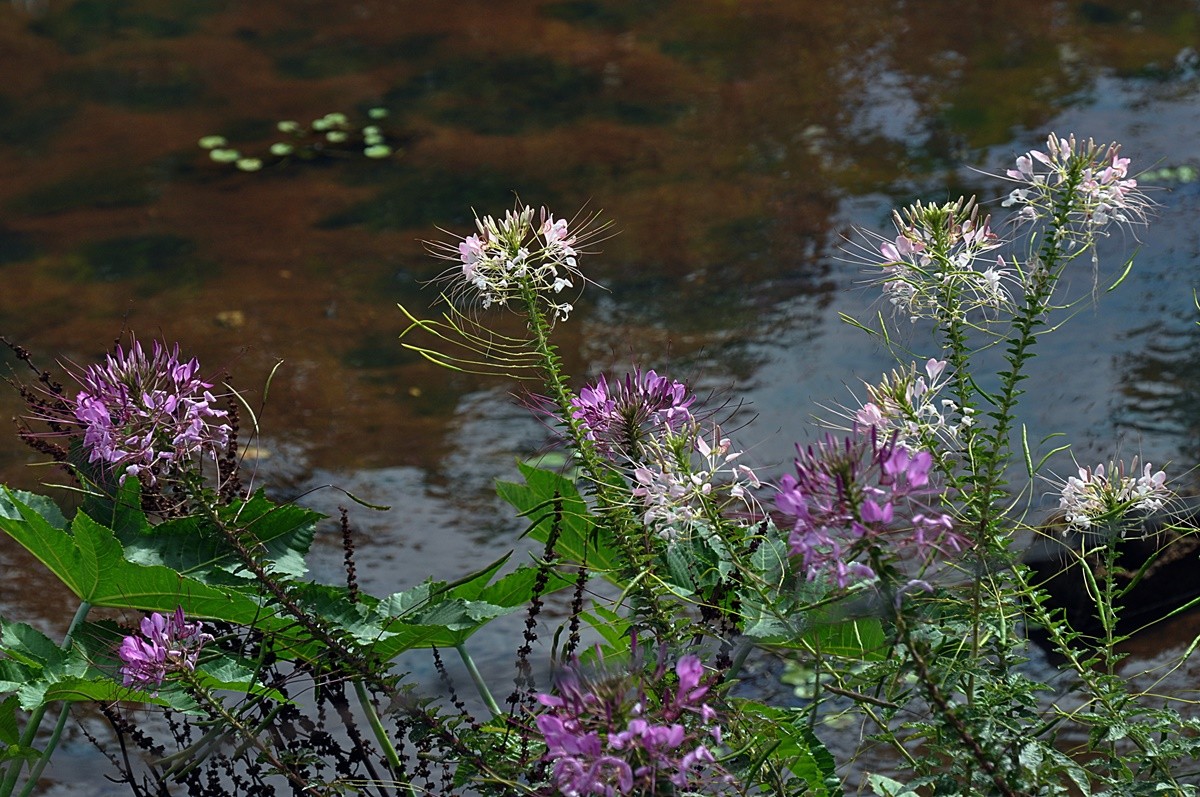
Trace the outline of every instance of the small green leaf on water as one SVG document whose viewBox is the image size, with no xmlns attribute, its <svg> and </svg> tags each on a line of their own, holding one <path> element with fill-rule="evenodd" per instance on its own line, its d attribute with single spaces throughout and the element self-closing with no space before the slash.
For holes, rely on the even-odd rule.
<svg viewBox="0 0 1200 797">
<path fill-rule="evenodd" d="M 337 130 L 332 130 L 326 133 L 326 139 L 332 143 L 341 143 L 346 141 L 348 137 L 347 133 Z"/>
<path fill-rule="evenodd" d="M 210 135 L 201 138 L 198 143 L 201 148 L 211 150 L 212 150 L 226 146 L 227 141 L 224 137 L 217 135 Z"/>
<path fill-rule="evenodd" d="M 232 149 L 214 149 L 210 151 L 210 159 L 219 163 L 230 163 L 236 161 L 241 157 L 239 151 Z"/>
<path fill-rule="evenodd" d="M 300 130 L 300 126 L 297 122 L 289 120 L 285 120 L 277 123 L 277 128 L 280 132 L 287 133 L 298 133 Z"/>
<path fill-rule="evenodd" d="M 276 142 L 270 146 L 270 153 L 275 156 L 282 157 L 292 154 L 294 147 L 290 144 L 283 142 Z"/>
<path fill-rule="evenodd" d="M 251 172 L 260 170 L 263 164 L 261 160 L 257 158 L 244 158 L 237 161 L 236 164 L 237 168 L 243 171 Z"/>
<path fill-rule="evenodd" d="M 387 118 L 390 112 L 385 108 L 380 107 L 377 107 L 369 109 L 368 114 L 369 118 L 376 120 Z"/>
<path fill-rule="evenodd" d="M 384 144 L 378 144 L 364 148 L 364 155 L 369 158 L 378 159 L 386 158 L 392 154 L 392 149 L 388 146 Z"/>
<path fill-rule="evenodd" d="M 1186 183 L 1196 181 L 1198 173 L 1196 168 L 1187 165 L 1179 167 L 1178 172 L 1177 172 L 1179 181 Z"/>
<path fill-rule="evenodd" d="M 383 135 L 381 130 L 378 126 L 370 125 L 363 128 L 362 132 L 365 137 L 377 137 Z"/>
</svg>

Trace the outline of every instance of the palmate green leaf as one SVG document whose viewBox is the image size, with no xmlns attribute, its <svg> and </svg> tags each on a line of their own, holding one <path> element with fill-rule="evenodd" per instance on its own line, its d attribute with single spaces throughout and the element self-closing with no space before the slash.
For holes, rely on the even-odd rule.
<svg viewBox="0 0 1200 797">
<path fill-rule="evenodd" d="M 22 686 L 37 677 L 37 668 L 32 668 L 10 659 L 0 659 L 0 693 L 14 693 Z"/>
<path fill-rule="evenodd" d="M 19 741 L 20 731 L 16 714 L 18 707 L 18 701 L 16 695 L 10 695 L 0 703 L 0 744 L 7 746 L 17 745 Z"/>
<path fill-rule="evenodd" d="M 194 617 L 224 620 L 239 624 L 251 624 L 263 614 L 257 602 L 249 595 L 228 589 L 221 589 L 179 574 L 165 566 L 148 566 L 126 561 L 123 548 L 110 529 L 98 523 L 81 511 L 70 524 L 70 530 L 55 526 L 45 517 L 5 488 L 0 494 L 0 529 L 24 547 L 80 599 L 97 606 L 168 612 L 182 604 L 186 613 Z"/>
<path fill-rule="evenodd" d="M 667 548 L 665 554 L 667 569 L 671 579 L 671 584 L 675 589 L 676 594 L 682 593 L 686 595 L 694 594 L 696 587 L 692 574 L 693 563 L 691 559 L 692 552 L 689 547 L 686 551 L 684 545 L 674 545 Z"/>
<path fill-rule="evenodd" d="M 215 690 L 229 691 L 244 694 L 251 694 L 270 699 L 280 703 L 289 704 L 293 702 L 277 690 L 263 685 L 259 680 L 259 669 L 254 662 L 220 653 L 214 658 L 205 657 L 195 671 L 196 676 L 201 686 L 210 691 Z"/>
<path fill-rule="evenodd" d="M 47 703 L 57 700 L 91 700 L 86 696 L 72 696 L 73 692 L 60 690 L 59 684 L 68 683 L 97 681 L 115 685 L 111 678 L 90 663 L 88 658 L 79 646 L 73 645 L 67 652 L 57 649 L 55 655 L 36 671 L 35 677 L 20 686 L 16 692 L 21 708 L 25 710 L 33 710 Z"/>
<path fill-rule="evenodd" d="M 760 758 L 754 763 L 760 768 L 767 758 L 788 770 L 792 776 L 803 781 L 807 787 L 806 794 L 816 797 L 831 797 L 844 793 L 837 776 L 834 758 L 809 727 L 809 714 L 805 709 L 773 707 L 754 701 L 739 701 L 743 714 L 750 722 L 755 734 L 752 749 L 761 749 Z M 749 777 L 756 778 L 761 774 L 752 770 Z"/>
<path fill-rule="evenodd" d="M 305 605 L 380 657 L 390 659 L 406 650 L 460 645 L 491 620 L 518 611 L 532 599 L 538 568 L 522 567 L 489 584 L 507 556 L 453 586 L 440 582 L 426 582 L 404 592 L 393 594 L 382 601 L 362 595 L 357 603 L 351 602 L 344 589 L 312 584 L 297 587 Z M 549 573 L 542 595 L 571 586 L 574 582 L 554 573 Z"/>
<path fill-rule="evenodd" d="M 0 630 L 0 649 L 11 661 L 24 666 L 29 672 L 61 665 L 66 655 L 60 646 L 36 629 L 26 624 L 4 621 Z"/>
<path fill-rule="evenodd" d="M 795 635 L 795 629 L 792 624 L 768 611 L 750 611 L 748 606 L 744 608 L 745 624 L 744 635 L 760 642 L 771 644 L 781 644 L 793 639 Z"/>
<path fill-rule="evenodd" d="M 857 661 L 882 661 L 886 656 L 888 649 L 888 642 L 880 620 L 876 618 L 862 618 L 832 623 L 815 623 L 797 643 L 813 650 L 819 650 L 822 655 L 836 656 Z"/>
<path fill-rule="evenodd" d="M 250 580 L 254 577 L 230 548 L 223 534 L 204 518 L 187 517 L 168 520 L 153 527 L 145 527 L 117 537 L 125 546 L 125 558 L 135 563 L 147 565 L 165 565 L 181 573 L 208 583 L 237 583 L 237 579 Z M 239 531 L 239 536 L 258 541 L 269 572 L 283 577 L 300 578 L 307 570 L 305 557 L 313 541 L 316 525 L 325 515 L 291 504 L 274 504 L 260 490 L 248 500 L 235 502 L 221 510 L 220 521 Z"/>
<path fill-rule="evenodd" d="M 530 521 L 529 536 L 540 542 L 546 542 L 555 519 L 555 502 L 562 506 L 559 521 L 559 535 L 556 547 L 557 554 L 571 561 L 587 565 L 596 571 L 612 571 L 616 557 L 615 548 L 609 532 L 594 524 L 586 504 L 573 483 L 557 473 L 518 463 L 518 467 L 526 480 L 525 484 L 497 481 L 497 494 Z"/>
<path fill-rule="evenodd" d="M 193 697 L 177 685 L 166 682 L 157 694 L 127 687 L 108 677 L 97 675 L 89 677 L 65 676 L 51 682 L 32 687 L 28 690 L 30 699 L 35 697 L 43 704 L 57 701 L 78 702 L 105 702 L 122 701 L 156 705 L 194 715 L 206 715 Z"/>
<path fill-rule="evenodd" d="M 886 776 L 872 773 L 867 776 L 869 786 L 873 794 L 879 797 L 918 797 L 918 794 L 902 783 Z"/>
</svg>

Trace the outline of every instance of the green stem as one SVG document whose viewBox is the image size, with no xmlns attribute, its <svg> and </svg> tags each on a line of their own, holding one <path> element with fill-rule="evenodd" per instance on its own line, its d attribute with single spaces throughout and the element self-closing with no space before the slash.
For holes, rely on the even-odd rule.
<svg viewBox="0 0 1200 797">
<path fill-rule="evenodd" d="M 500 716 L 502 712 L 495 700 L 472 659 L 462 643 L 458 643 L 455 647 L 480 695 L 486 705 L 495 718 Z"/>
<path fill-rule="evenodd" d="M 588 438 L 580 422 L 574 415 L 573 394 L 567 385 L 556 349 L 550 339 L 550 327 L 543 312 L 538 292 L 532 285 L 524 285 L 522 301 L 525 306 L 529 330 L 534 336 L 534 347 L 542 357 L 545 382 L 568 433 L 572 446 L 579 456 L 581 469 L 590 481 L 595 495 L 599 517 L 607 523 L 625 561 L 625 567 L 619 575 L 625 584 L 636 587 L 634 608 L 642 613 L 651 625 L 661 630 L 670 626 L 651 584 L 642 577 L 650 569 L 649 554 L 640 550 L 628 530 L 640 527 L 626 497 L 615 495 L 610 480 L 612 470 L 596 451 L 593 441 Z"/>
<path fill-rule="evenodd" d="M 45 749 L 40 753 L 30 772 L 30 778 L 21 794 L 28 794 L 44 769 L 57 746 L 61 736 L 69 709 L 69 704 L 64 704 L 57 722 Z M 21 750 L 32 748 L 48 705 L 44 702 L 32 711 L 18 744 Z M 73 634 L 84 621 L 91 608 L 90 602 L 82 600 L 70 624 L 60 647 L 64 651 L 69 651 L 73 643 Z M 0 785 L 0 797 L 10 797 L 19 778 L 23 763 L 19 758 L 11 763 Z"/>
<path fill-rule="evenodd" d="M 370 699 L 361 680 L 355 678 L 354 683 L 355 693 L 371 727 L 377 741 L 384 753 L 394 776 L 410 795 L 415 794 L 414 790 L 406 778 L 404 768 L 399 756 Z"/>
</svg>

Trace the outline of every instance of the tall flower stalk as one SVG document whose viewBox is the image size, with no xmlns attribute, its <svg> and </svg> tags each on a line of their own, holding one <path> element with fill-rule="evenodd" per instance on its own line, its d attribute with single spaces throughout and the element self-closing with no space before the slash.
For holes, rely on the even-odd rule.
<svg viewBox="0 0 1200 797">
<path fill-rule="evenodd" d="M 638 546 L 638 519 L 621 491 L 614 486 L 612 464 L 602 452 L 595 433 L 585 422 L 581 399 L 571 390 L 551 335 L 555 321 L 565 321 L 573 307 L 559 296 L 566 288 L 579 288 L 584 279 L 578 265 L 581 247 L 605 227 L 589 229 L 589 218 L 577 229 L 543 209 L 537 215 L 531 207 L 519 207 L 498 219 L 488 216 L 476 220 L 477 233 L 461 239 L 457 244 L 440 243 L 431 245 L 433 252 L 457 263 L 443 278 L 450 284 L 447 294 L 451 302 L 488 308 L 496 305 L 522 313 L 529 333 L 528 347 L 546 392 L 593 495 L 598 519 L 610 528 L 624 558 L 620 580 L 630 585 L 640 608 L 655 625 L 666 626 L 666 619 L 648 584 L 640 579 L 647 553 Z M 431 325 L 418 322 L 414 325 L 431 330 Z"/>
</svg>

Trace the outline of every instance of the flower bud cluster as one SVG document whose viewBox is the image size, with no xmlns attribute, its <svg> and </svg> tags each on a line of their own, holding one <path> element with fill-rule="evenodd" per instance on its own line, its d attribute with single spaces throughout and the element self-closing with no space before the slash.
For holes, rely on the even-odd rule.
<svg viewBox="0 0 1200 797">
<path fill-rule="evenodd" d="M 1011 304 L 1012 298 L 1005 284 L 1013 280 L 1012 271 L 1001 256 L 989 254 L 1003 244 L 989 226 L 990 218 L 982 215 L 974 200 L 960 200 L 939 205 L 925 205 L 919 202 L 893 215 L 898 234 L 893 241 L 884 240 L 877 247 L 884 260 L 874 263 L 883 269 L 881 283 L 884 296 L 897 312 L 904 313 L 914 322 L 920 318 L 939 318 L 952 306 L 964 314 L 977 309 L 998 310 Z"/>
<path fill-rule="evenodd" d="M 1087 531 L 1097 525 L 1120 526 L 1120 521 L 1131 511 L 1149 513 L 1161 510 L 1174 494 L 1166 485 L 1166 473 L 1161 470 L 1154 472 L 1150 463 L 1145 463 L 1139 473 L 1139 462 L 1135 456 L 1127 472 L 1123 462 L 1110 463 L 1107 472 L 1104 463 L 1092 468 L 1080 467 L 1077 476 L 1069 477 L 1062 488 L 1059 506 L 1069 527 Z"/>
<path fill-rule="evenodd" d="M 573 288 L 583 279 L 578 267 L 578 234 L 569 230 L 569 222 L 556 218 L 543 207 L 535 224 L 533 207 L 521 206 L 498 219 L 491 216 L 476 219 L 477 233 L 462 239 L 458 244 L 436 243 L 431 246 L 441 256 L 460 262 L 460 271 L 451 277 L 455 286 L 451 293 L 476 292 L 481 307 L 506 306 L 525 299 L 530 293 L 546 303 L 555 319 L 565 320 L 574 306 L 557 298 L 566 289 Z"/>
<path fill-rule="evenodd" d="M 605 677 L 587 678 L 577 664 L 559 676 L 554 694 L 539 694 L 537 700 L 546 709 L 534 719 L 547 747 L 546 761 L 552 764 L 551 775 L 557 792 L 570 797 L 687 793 L 720 794 L 731 792 L 731 778 L 716 760 L 714 751 L 723 741 L 717 712 L 703 700 L 712 688 L 703 679 L 704 667 L 694 654 L 680 658 L 675 667 L 677 683 L 672 690 L 664 679 L 666 667 L 662 661 L 652 673 L 642 668 Z"/>
<path fill-rule="evenodd" d="M 972 407 L 962 408 L 950 398 L 938 398 L 948 381 L 945 369 L 948 362 L 931 358 L 925 362 L 924 374 L 919 374 L 915 362 L 909 369 L 892 371 L 877 384 L 866 384 L 868 399 L 857 408 L 842 408 L 838 413 L 850 420 L 855 428 L 863 432 L 873 430 L 881 437 L 893 436 L 897 443 L 920 446 L 922 441 L 939 440 L 948 444 L 955 443 L 963 431 L 974 423 Z"/>
<path fill-rule="evenodd" d="M 873 579 L 878 575 L 868 562 L 871 553 L 890 560 L 912 555 L 925 562 L 936 553 L 961 552 L 967 541 L 955 532 L 951 516 L 921 506 L 921 499 L 935 492 L 928 479 L 933 460 L 930 452 L 911 449 L 893 439 L 883 439 L 873 431 L 868 435 L 854 434 L 839 440 L 830 435 L 819 445 L 797 450 L 796 476 L 786 475 L 781 479 L 775 506 L 793 521 L 789 539 L 790 553 L 801 558 L 809 579 L 830 578 L 841 589 L 853 583 Z"/>
<path fill-rule="evenodd" d="M 1143 224 L 1149 202 L 1139 189 L 1137 180 L 1129 176 L 1130 159 L 1121 157 L 1119 144 L 1099 145 L 1089 138 L 1086 143 L 1077 141 L 1073 135 L 1064 138 L 1052 133 L 1047 140 L 1045 151 L 1032 150 L 1016 159 L 1015 167 L 1006 171 L 1007 178 L 1021 185 L 1012 190 L 1002 205 L 1019 208 L 1019 217 L 1024 220 L 1053 219 L 1060 206 L 1065 207 L 1068 200 L 1070 209 L 1067 227 L 1058 231 L 1059 235 L 1084 242 L 1111 224 Z M 1063 197 L 1068 189 L 1074 196 Z"/>
</svg>

